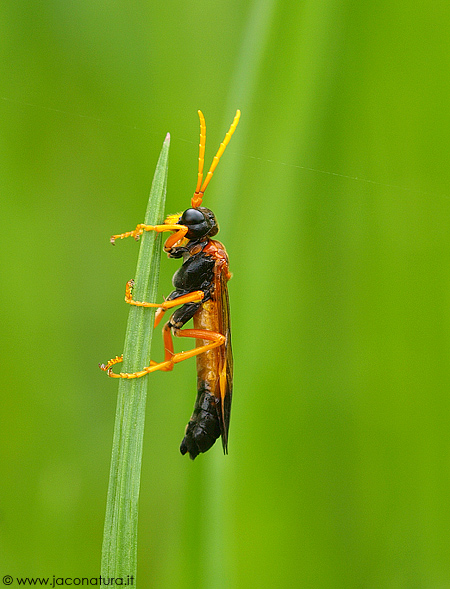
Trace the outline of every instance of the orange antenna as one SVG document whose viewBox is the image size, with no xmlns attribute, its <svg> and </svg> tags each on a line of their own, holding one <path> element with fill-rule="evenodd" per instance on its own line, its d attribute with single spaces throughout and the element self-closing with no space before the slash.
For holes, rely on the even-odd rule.
<svg viewBox="0 0 450 589">
<path fill-rule="evenodd" d="M 203 175 L 204 157 L 206 141 L 206 126 L 204 117 L 202 112 L 199 110 L 198 112 L 200 120 L 200 133 L 198 177 L 196 190 L 191 200 L 191 206 L 194 208 L 201 206 L 204 192 L 212 177 L 216 167 L 238 124 L 240 116 L 240 110 L 237 110 L 235 117 L 225 137 L 213 159 L 212 163 L 204 181 L 202 185 Z"/>
<path fill-rule="evenodd" d="M 195 194 L 199 194 L 202 182 L 203 176 L 204 159 L 206 140 L 206 125 L 204 116 L 202 112 L 198 109 L 198 113 L 200 120 L 200 140 L 199 147 L 198 170 L 198 179 Z"/>
</svg>

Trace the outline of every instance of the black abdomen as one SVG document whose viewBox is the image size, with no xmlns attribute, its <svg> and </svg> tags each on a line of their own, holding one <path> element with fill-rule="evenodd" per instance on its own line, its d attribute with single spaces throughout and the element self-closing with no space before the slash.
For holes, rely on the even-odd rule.
<svg viewBox="0 0 450 589">
<path fill-rule="evenodd" d="M 206 390 L 206 388 L 199 383 L 198 392 L 193 413 L 186 428 L 185 436 L 180 446 L 180 450 L 183 455 L 189 452 L 190 458 L 194 460 L 199 453 L 203 453 L 210 449 L 215 442 L 221 435 L 219 419 L 216 404 L 220 402 L 216 397 Z"/>
</svg>

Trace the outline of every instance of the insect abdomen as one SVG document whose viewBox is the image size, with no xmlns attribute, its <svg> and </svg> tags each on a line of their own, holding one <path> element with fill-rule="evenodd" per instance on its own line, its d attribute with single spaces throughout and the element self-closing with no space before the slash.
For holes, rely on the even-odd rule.
<svg viewBox="0 0 450 589">
<path fill-rule="evenodd" d="M 203 386 L 199 383 L 197 396 L 193 413 L 186 428 L 185 436 L 180 446 L 180 450 L 183 455 L 189 452 L 190 458 L 194 460 L 199 453 L 203 453 L 210 449 L 217 439 L 221 434 L 218 414 L 216 405 L 220 401 Z"/>
</svg>

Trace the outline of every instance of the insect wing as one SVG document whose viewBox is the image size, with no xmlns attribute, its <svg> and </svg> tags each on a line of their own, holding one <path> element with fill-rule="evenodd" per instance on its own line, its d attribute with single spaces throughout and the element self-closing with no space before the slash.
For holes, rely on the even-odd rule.
<svg viewBox="0 0 450 589">
<path fill-rule="evenodd" d="M 230 313 L 227 283 L 228 279 L 223 269 L 216 266 L 215 273 L 215 297 L 218 308 L 219 332 L 226 337 L 225 344 L 218 349 L 219 355 L 218 386 L 216 390 L 220 395 L 220 402 L 217 406 L 224 453 L 227 453 L 228 441 L 228 433 L 230 420 L 233 380 L 233 362 L 231 340 Z"/>
</svg>

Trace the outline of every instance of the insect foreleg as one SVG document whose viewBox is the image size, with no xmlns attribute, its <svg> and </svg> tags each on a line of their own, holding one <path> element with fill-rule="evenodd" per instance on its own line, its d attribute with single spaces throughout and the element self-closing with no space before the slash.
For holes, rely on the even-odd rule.
<svg viewBox="0 0 450 589">
<path fill-rule="evenodd" d="M 132 236 L 136 240 L 138 240 L 144 231 L 155 231 L 159 233 L 169 231 L 176 232 L 171 236 L 169 237 L 164 247 L 167 248 L 171 248 L 174 244 L 183 239 L 188 230 L 187 226 L 175 224 L 148 225 L 142 223 L 137 225 L 135 230 L 111 236 L 110 240 L 113 245 L 116 239 L 123 239 Z"/>
</svg>

